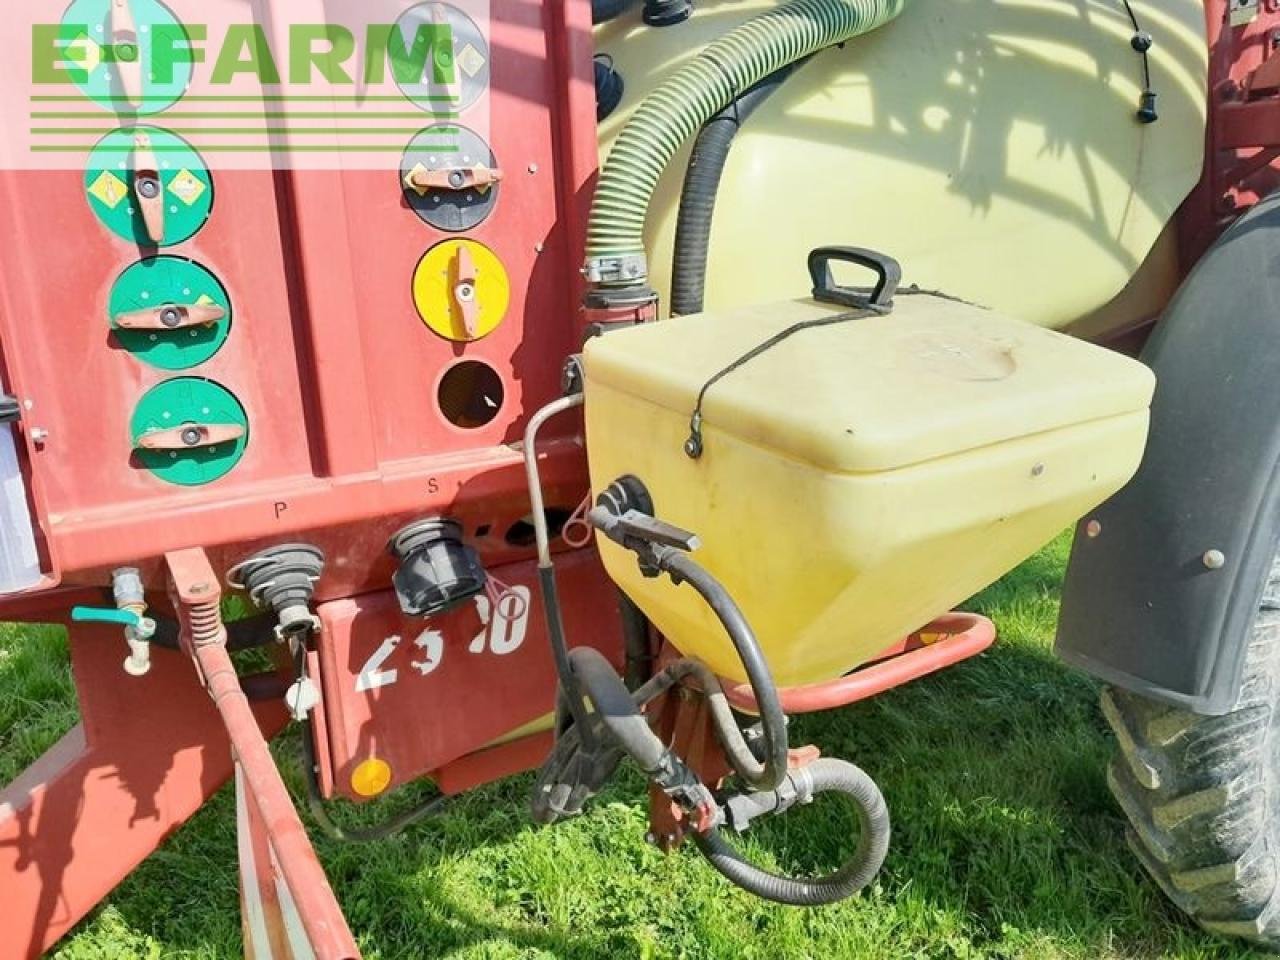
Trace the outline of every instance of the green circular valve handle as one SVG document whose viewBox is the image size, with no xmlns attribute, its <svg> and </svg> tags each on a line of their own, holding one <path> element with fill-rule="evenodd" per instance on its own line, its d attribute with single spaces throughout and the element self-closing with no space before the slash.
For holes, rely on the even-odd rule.
<svg viewBox="0 0 1280 960">
<path fill-rule="evenodd" d="M 157 385 L 141 399 L 131 421 L 131 440 L 136 462 L 164 481 L 181 486 L 200 486 L 217 480 L 229 473 L 243 457 L 249 438 L 248 419 L 242 406 L 232 393 L 214 382 L 198 378 L 179 378 Z"/>
<path fill-rule="evenodd" d="M 178 257 L 158 256 L 141 261 L 128 268 L 114 284 L 109 298 L 108 311 L 115 338 L 128 351 L 142 361 L 164 370 L 184 370 L 200 365 L 213 357 L 226 341 L 232 325 L 232 305 L 226 290 L 214 275 L 198 264 Z"/>
<path fill-rule="evenodd" d="M 194 56 L 190 36 L 169 8 L 157 0 L 74 0 L 61 20 L 58 42 L 63 53 L 61 66 L 84 95 L 107 110 L 122 115 L 148 115 L 162 112 L 181 99 L 191 81 Z"/>
<path fill-rule="evenodd" d="M 211 215 L 214 191 L 211 174 L 197 151 L 181 137 L 156 127 L 138 126 L 113 131 L 100 140 L 90 156 L 83 183 L 88 202 L 98 219 L 119 237 L 143 247 L 167 247 L 186 241 L 198 232 Z"/>
</svg>

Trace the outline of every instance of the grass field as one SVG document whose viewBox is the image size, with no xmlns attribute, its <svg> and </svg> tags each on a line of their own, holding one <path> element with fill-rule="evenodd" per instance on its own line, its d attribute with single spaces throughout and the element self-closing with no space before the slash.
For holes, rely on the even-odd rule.
<svg viewBox="0 0 1280 960">
<path fill-rule="evenodd" d="M 969 605 L 995 618 L 1002 637 L 994 651 L 941 675 L 849 709 L 795 723 L 793 742 L 816 742 L 826 753 L 853 759 L 880 781 L 894 816 L 894 842 L 876 887 L 840 906 L 802 912 L 765 905 L 727 886 L 691 850 L 667 858 L 645 845 L 642 783 L 626 775 L 579 820 L 546 831 L 532 827 L 525 813 L 528 776 L 465 796 L 442 818 L 416 826 L 397 839 L 368 847 L 344 847 L 317 837 L 317 848 L 368 958 L 742 958 L 746 960 L 821 958 L 1245 958 L 1253 954 L 1196 930 L 1171 908 L 1126 852 L 1122 817 L 1104 785 L 1110 745 L 1091 682 L 1054 661 L 1050 647 L 1067 542 L 1063 538 Z M 232 799 L 225 792 L 118 889 L 54 954 L 61 958 L 169 957 L 228 958 L 240 956 Z M 7 781 L 75 721 L 64 643 L 55 632 L 0 633 L 0 780 Z M 790 871 L 834 866 L 853 821 L 837 804 L 819 803 L 768 826 L 750 841 L 754 854 Z M 286 737 L 276 750 L 296 788 L 296 742 Z"/>
</svg>

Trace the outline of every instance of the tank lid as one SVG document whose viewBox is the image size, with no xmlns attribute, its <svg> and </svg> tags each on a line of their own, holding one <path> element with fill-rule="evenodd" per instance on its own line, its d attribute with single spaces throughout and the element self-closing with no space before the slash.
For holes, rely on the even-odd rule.
<svg viewBox="0 0 1280 960">
<path fill-rule="evenodd" d="M 863 473 L 890 470 L 1037 433 L 1143 410 L 1150 404 L 1155 377 L 1139 362 L 1056 332 L 1026 324 L 977 307 L 933 295 L 900 293 L 892 315 L 857 318 L 803 329 L 738 367 L 708 387 L 701 407 L 707 459 L 713 458 L 717 434 L 726 434 L 836 473 Z M 802 300 L 685 317 L 614 332 L 588 342 L 585 353 L 588 405 L 595 385 L 640 397 L 689 421 L 705 384 L 750 352 L 792 325 L 837 315 L 844 309 Z"/>
</svg>

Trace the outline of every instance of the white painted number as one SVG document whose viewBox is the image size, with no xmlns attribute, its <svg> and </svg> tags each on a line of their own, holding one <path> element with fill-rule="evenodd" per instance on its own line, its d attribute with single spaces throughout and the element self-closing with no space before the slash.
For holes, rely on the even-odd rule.
<svg viewBox="0 0 1280 960">
<path fill-rule="evenodd" d="M 518 585 L 504 595 L 496 611 L 486 594 L 478 596 L 475 600 L 482 628 L 469 644 L 469 653 L 475 655 L 490 653 L 497 656 L 507 656 L 519 650 L 525 642 L 532 605 L 530 588 Z M 385 640 L 364 664 L 356 680 L 356 693 L 366 693 L 398 682 L 399 672 L 396 668 L 382 669 L 401 643 L 402 637 L 392 636 Z M 420 659 L 410 661 L 410 665 L 417 674 L 424 677 L 436 671 L 442 664 L 445 651 L 445 636 L 441 631 L 428 627 L 414 641 L 414 647 L 423 654 Z"/>
<path fill-rule="evenodd" d="M 356 693 L 368 692 L 395 683 L 398 678 L 398 671 L 394 669 L 383 671 L 381 667 L 396 649 L 402 639 L 398 636 L 391 636 L 368 659 L 357 678 Z"/>
</svg>

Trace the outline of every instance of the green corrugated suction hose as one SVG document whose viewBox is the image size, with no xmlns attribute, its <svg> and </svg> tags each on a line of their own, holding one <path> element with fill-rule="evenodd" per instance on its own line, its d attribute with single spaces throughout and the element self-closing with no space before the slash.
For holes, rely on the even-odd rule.
<svg viewBox="0 0 1280 960">
<path fill-rule="evenodd" d="M 649 205 L 660 177 L 682 143 L 726 105 L 756 83 L 785 66 L 825 48 L 869 32 L 897 17 L 908 0 L 791 0 L 752 19 L 712 43 L 646 97 L 619 136 L 602 171 L 588 224 L 586 274 L 596 284 L 632 286 L 645 283 L 643 231 Z"/>
</svg>

